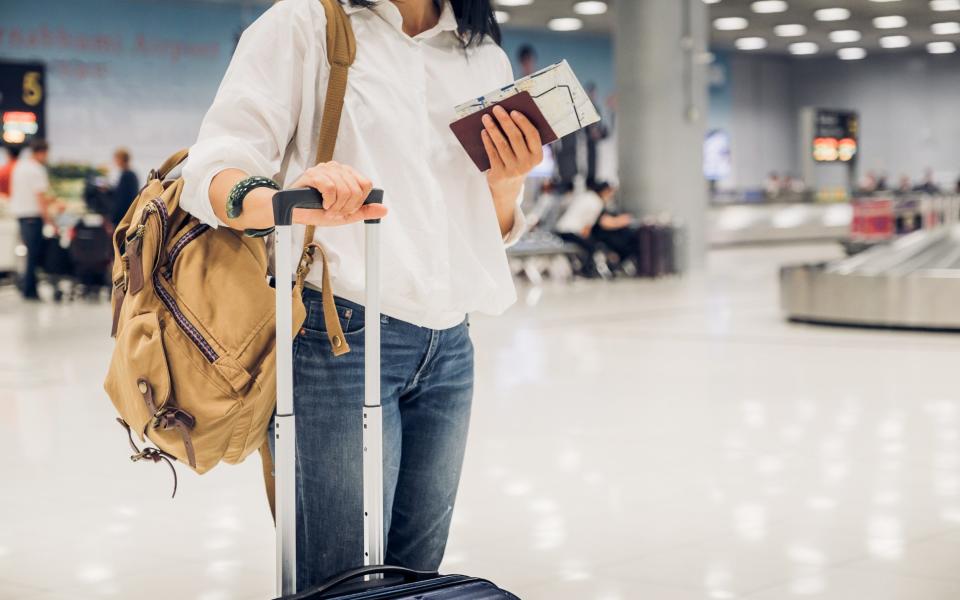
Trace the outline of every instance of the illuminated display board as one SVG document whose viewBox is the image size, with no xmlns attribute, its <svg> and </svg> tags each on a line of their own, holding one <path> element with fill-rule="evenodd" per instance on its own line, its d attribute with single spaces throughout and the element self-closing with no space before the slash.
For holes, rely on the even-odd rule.
<svg viewBox="0 0 960 600">
<path fill-rule="evenodd" d="M 812 150 L 814 160 L 818 162 L 850 162 L 855 160 L 859 150 L 859 120 L 857 112 L 817 109 L 814 128 L 814 137 Z"/>
<path fill-rule="evenodd" d="M 46 98 L 45 66 L 41 63 L 6 62 L 0 60 L 0 118 L 2 118 L 2 140 L 4 145 L 17 146 L 26 144 L 34 137 L 44 137 L 44 110 Z"/>
</svg>

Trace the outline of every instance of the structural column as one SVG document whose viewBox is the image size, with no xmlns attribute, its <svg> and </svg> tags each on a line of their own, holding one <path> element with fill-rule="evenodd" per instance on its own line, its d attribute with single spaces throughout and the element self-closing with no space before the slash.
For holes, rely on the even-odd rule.
<svg viewBox="0 0 960 600">
<path fill-rule="evenodd" d="M 707 187 L 702 168 L 702 150 L 706 130 L 708 49 L 707 9 L 702 0 L 615 0 L 613 17 L 618 101 L 615 125 L 617 131 L 621 200 L 625 209 L 642 217 L 669 215 L 684 227 L 684 258 L 691 269 L 703 265 L 705 254 L 705 228 L 707 208 Z"/>
</svg>

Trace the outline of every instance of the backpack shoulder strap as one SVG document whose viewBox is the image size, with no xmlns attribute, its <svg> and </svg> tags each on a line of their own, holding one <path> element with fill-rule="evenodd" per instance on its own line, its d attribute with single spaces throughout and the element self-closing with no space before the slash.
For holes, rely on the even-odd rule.
<svg viewBox="0 0 960 600">
<path fill-rule="evenodd" d="M 349 18 L 339 0 L 320 0 L 324 7 L 327 19 L 327 54 L 330 70 L 320 129 L 316 163 L 329 162 L 333 157 L 347 85 L 348 73 L 356 55 L 356 41 Z M 296 272 L 294 291 L 294 322 L 298 329 L 305 312 L 301 298 L 306 278 L 312 265 L 316 246 L 313 242 L 315 226 L 307 226 L 305 233 L 301 255 Z M 328 264 L 325 254 L 320 251 L 324 271 L 323 302 L 328 334 L 334 354 L 339 355 L 350 351 L 340 328 L 332 290 L 327 277 Z"/>
</svg>

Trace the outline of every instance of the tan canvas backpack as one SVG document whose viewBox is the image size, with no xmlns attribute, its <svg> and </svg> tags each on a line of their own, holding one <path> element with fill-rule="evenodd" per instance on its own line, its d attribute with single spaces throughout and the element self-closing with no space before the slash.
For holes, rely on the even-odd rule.
<svg viewBox="0 0 960 600">
<path fill-rule="evenodd" d="M 179 460 L 201 474 L 222 462 L 237 463 L 265 444 L 267 426 L 275 407 L 275 295 L 267 280 L 268 258 L 265 242 L 226 227 L 212 229 L 178 207 L 184 181 L 167 177 L 188 156 L 185 150 L 172 155 L 161 168 L 150 173 L 148 181 L 114 232 L 113 301 L 113 332 L 117 340 L 104 386 L 118 412 L 134 452 L 132 460 L 166 461 Z M 322 0 L 327 16 L 327 51 L 331 68 L 321 125 L 317 163 L 332 160 L 349 69 L 355 55 L 355 42 L 349 20 L 338 0 Z M 309 227 L 296 276 L 294 315 L 295 332 L 306 317 L 300 294 L 317 250 L 323 259 L 323 286 L 325 315 L 332 351 L 338 355 L 350 351 L 339 325 L 322 249 L 313 242 L 313 227 Z M 156 447 L 138 448 L 133 433 L 143 442 L 148 438 Z"/>
</svg>

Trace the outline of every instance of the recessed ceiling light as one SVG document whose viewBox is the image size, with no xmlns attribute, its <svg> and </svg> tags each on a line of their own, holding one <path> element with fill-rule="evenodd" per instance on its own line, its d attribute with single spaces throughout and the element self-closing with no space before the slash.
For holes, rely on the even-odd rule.
<svg viewBox="0 0 960 600">
<path fill-rule="evenodd" d="M 839 44 L 843 44 L 857 42 L 862 38 L 862 34 L 856 30 L 838 30 L 830 32 L 829 39 L 833 42 Z"/>
<path fill-rule="evenodd" d="M 940 22 L 931 24 L 931 30 L 934 34 L 941 35 L 951 35 L 960 33 L 960 23 L 956 22 Z"/>
<path fill-rule="evenodd" d="M 874 18 L 873 21 L 874 26 L 879 29 L 892 29 L 905 27 L 907 24 L 907 20 L 905 17 L 898 15 L 891 15 L 887 16 L 883 16 Z"/>
<path fill-rule="evenodd" d="M 794 55 L 809 55 L 816 54 L 819 50 L 819 46 L 813 42 L 797 42 L 789 45 L 788 48 L 789 52 Z"/>
<path fill-rule="evenodd" d="M 785 12 L 788 8 L 787 2 L 783 0 L 756 0 L 751 5 L 751 10 L 756 13 L 765 14 Z"/>
<path fill-rule="evenodd" d="M 583 27 L 583 23 L 580 19 L 572 17 L 564 17 L 560 18 L 549 19 L 548 28 L 554 31 L 575 31 L 580 29 Z"/>
<path fill-rule="evenodd" d="M 767 41 L 761 37 L 742 37 L 735 40 L 735 45 L 738 50 L 759 50 L 767 47 Z"/>
<path fill-rule="evenodd" d="M 859 60 L 865 58 L 867 54 L 865 49 L 857 47 L 850 47 L 846 48 L 842 48 L 837 51 L 837 56 L 842 60 Z"/>
<path fill-rule="evenodd" d="M 510 7 L 517 6 L 524 6 L 532 4 L 534 0 L 497 0 L 496 4 L 500 6 L 506 6 Z"/>
<path fill-rule="evenodd" d="M 721 31 L 730 31 L 741 30 L 747 28 L 749 23 L 748 23 L 747 19 L 740 17 L 726 17 L 715 19 L 713 23 L 714 28 Z"/>
<path fill-rule="evenodd" d="M 886 2 L 901 1 L 899 0 L 870 0 L 873 2 L 881 3 Z"/>
<path fill-rule="evenodd" d="M 596 15 L 605 14 L 608 10 L 607 2 L 596 0 L 585 0 L 576 3 L 574 6 L 574 12 L 581 15 Z"/>
<path fill-rule="evenodd" d="M 496 10 L 494 13 L 496 21 L 501 24 L 508 22 L 510 18 L 510 14 L 508 12 L 500 10 Z"/>
<path fill-rule="evenodd" d="M 720 2 L 722 0 L 704 0 L 702 1 L 706 4 L 716 4 Z"/>
<path fill-rule="evenodd" d="M 934 11 L 943 12 L 960 10 L 960 0 L 930 0 L 930 8 Z"/>
<path fill-rule="evenodd" d="M 948 54 L 956 52 L 956 46 L 953 42 L 947 41 L 939 41 L 937 42 L 932 42 L 927 44 L 927 49 L 930 54 Z"/>
<path fill-rule="evenodd" d="M 849 19 L 852 13 L 846 8 L 826 8 L 815 11 L 814 16 L 818 21 L 841 21 Z"/>
<path fill-rule="evenodd" d="M 783 24 L 774 26 L 774 34 L 780 37 L 798 37 L 806 34 L 807 30 L 806 26 L 801 24 Z"/>
<path fill-rule="evenodd" d="M 908 47 L 910 45 L 911 41 L 908 36 L 900 35 L 894 35 L 890 36 L 884 36 L 880 37 L 879 42 L 880 46 L 887 49 L 902 48 Z"/>
</svg>

